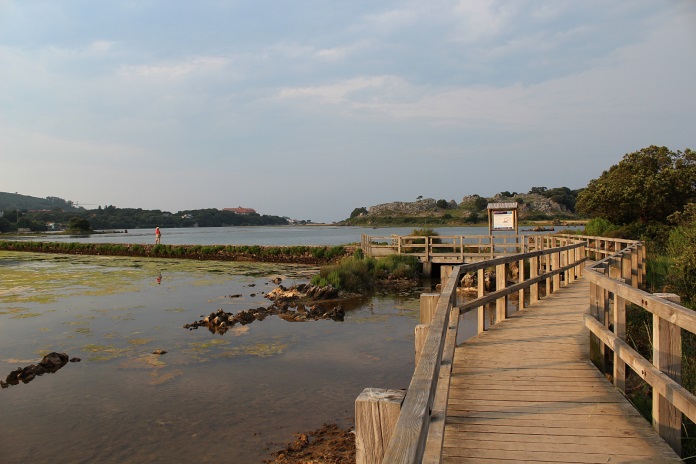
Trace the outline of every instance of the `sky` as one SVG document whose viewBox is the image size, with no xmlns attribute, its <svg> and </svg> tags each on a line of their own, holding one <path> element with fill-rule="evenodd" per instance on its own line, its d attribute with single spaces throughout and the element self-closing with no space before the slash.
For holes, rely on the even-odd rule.
<svg viewBox="0 0 696 464">
<path fill-rule="evenodd" d="M 173 211 L 244 206 L 262 213 L 325 223 L 346 219 L 355 208 L 422 197 L 460 201 L 467 194 L 490 196 L 502 191 L 525 193 L 535 186 L 581 188 L 628 154 L 653 144 L 675 150 L 696 149 L 696 2 L 688 0 L 513 0 L 410 1 L 232 0 L 0 0 L 0 191 L 42 197 L 57 196 L 92 209 L 100 205 Z"/>
</svg>

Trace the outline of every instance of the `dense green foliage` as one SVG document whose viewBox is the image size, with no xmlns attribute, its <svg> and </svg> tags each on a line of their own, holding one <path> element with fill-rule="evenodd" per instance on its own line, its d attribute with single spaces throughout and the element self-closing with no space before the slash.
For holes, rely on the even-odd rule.
<svg viewBox="0 0 696 464">
<path fill-rule="evenodd" d="M 287 219 L 280 217 L 255 214 L 239 214 L 229 211 L 223 211 L 216 209 L 210 209 L 183 211 L 175 214 L 158 210 L 149 210 L 126 208 L 117 208 L 111 205 L 93 210 L 65 211 L 61 210 L 20 212 L 20 219 L 24 218 L 36 225 L 44 225 L 48 223 L 53 223 L 67 227 L 71 219 L 76 216 L 89 221 L 95 230 L 126 229 L 164 227 L 170 228 L 199 226 L 204 227 L 235 226 L 288 225 Z M 6 218 L 12 222 L 13 214 L 5 214 Z M 38 228 L 33 230 L 46 230 Z"/>
<path fill-rule="evenodd" d="M 80 234 L 84 234 L 92 232 L 92 226 L 88 220 L 80 217 L 74 217 L 70 219 L 68 225 L 67 230 L 72 233 Z"/>
<path fill-rule="evenodd" d="M 354 209 L 350 216 L 350 218 L 354 218 L 358 217 L 362 215 L 366 215 L 368 212 L 366 208 L 364 207 L 360 207 Z"/>
<path fill-rule="evenodd" d="M 626 154 L 619 163 L 603 173 L 598 179 L 593 179 L 583 191 L 578 195 L 577 208 L 579 212 L 595 217 L 602 217 L 614 224 L 623 225 L 638 222 L 644 225 L 653 222 L 664 223 L 669 215 L 682 210 L 687 203 L 696 200 L 696 153 L 687 148 L 684 152 L 674 152 L 665 147 L 650 146 L 633 153 Z"/>
<path fill-rule="evenodd" d="M 320 286 L 330 285 L 343 291 L 354 293 L 363 293 L 371 291 L 377 285 L 406 279 L 410 280 L 417 279 L 420 271 L 420 264 L 416 258 L 402 255 L 395 255 L 379 258 L 364 258 L 361 253 L 354 254 L 356 255 L 342 259 L 338 264 L 322 267 L 319 273 L 312 278 L 311 283 Z"/>
<path fill-rule="evenodd" d="M 55 197 L 48 197 L 44 199 L 21 195 L 0 192 L 0 232 L 14 231 L 18 228 L 27 228 L 33 231 L 42 231 L 47 229 L 47 224 L 54 224 L 57 229 L 68 228 L 70 222 L 75 216 L 89 221 L 94 230 L 165 227 L 170 228 L 199 226 L 204 227 L 237 226 L 285 225 L 289 223 L 287 219 L 279 216 L 260 215 L 256 213 L 242 214 L 215 209 L 187 210 L 174 214 L 165 211 L 128 208 L 117 208 L 111 205 L 89 210 L 79 207 L 75 203 Z"/>
</svg>

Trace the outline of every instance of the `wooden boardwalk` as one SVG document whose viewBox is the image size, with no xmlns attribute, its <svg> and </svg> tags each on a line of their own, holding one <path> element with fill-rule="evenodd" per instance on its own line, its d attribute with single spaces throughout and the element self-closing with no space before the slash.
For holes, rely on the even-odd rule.
<svg viewBox="0 0 696 464">
<path fill-rule="evenodd" d="M 681 461 L 650 425 L 623 396 L 589 361 L 588 347 L 589 334 L 583 323 L 583 315 L 588 309 L 589 282 L 581 279 L 557 291 L 538 303 L 458 346 L 455 351 L 445 429 L 442 462 L 491 463 L 676 463 Z"/>
</svg>

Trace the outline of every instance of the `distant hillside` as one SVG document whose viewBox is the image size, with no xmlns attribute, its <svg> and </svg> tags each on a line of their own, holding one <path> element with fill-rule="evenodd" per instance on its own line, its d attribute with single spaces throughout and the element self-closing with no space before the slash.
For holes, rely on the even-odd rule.
<svg viewBox="0 0 696 464">
<path fill-rule="evenodd" d="M 368 226 L 402 225 L 447 225 L 486 224 L 488 219 L 487 206 L 488 202 L 517 202 L 521 222 L 531 223 L 537 221 L 556 221 L 577 219 L 574 209 L 577 192 L 564 187 L 549 189 L 542 187 L 534 187 L 529 193 L 503 192 L 489 198 L 473 195 L 465 196 L 459 204 L 453 200 L 422 198 L 412 202 L 395 202 L 366 207 L 356 208 L 348 219 L 341 222 L 343 224 Z"/>
<path fill-rule="evenodd" d="M 26 210 L 30 211 L 37 210 L 51 210 L 57 208 L 67 211 L 74 211 L 79 210 L 69 201 L 63 200 L 62 198 L 54 197 L 40 198 L 14 193 L 0 192 L 0 211 L 18 209 L 21 211 Z"/>
</svg>

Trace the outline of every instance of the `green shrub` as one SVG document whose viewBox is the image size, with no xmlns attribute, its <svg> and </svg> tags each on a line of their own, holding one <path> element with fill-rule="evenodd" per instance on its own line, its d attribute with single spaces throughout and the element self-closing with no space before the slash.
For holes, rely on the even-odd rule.
<svg viewBox="0 0 696 464">
<path fill-rule="evenodd" d="M 602 218 L 592 218 L 585 226 L 585 235 L 596 236 L 606 236 L 610 232 L 618 228 L 606 219 Z"/>
</svg>

